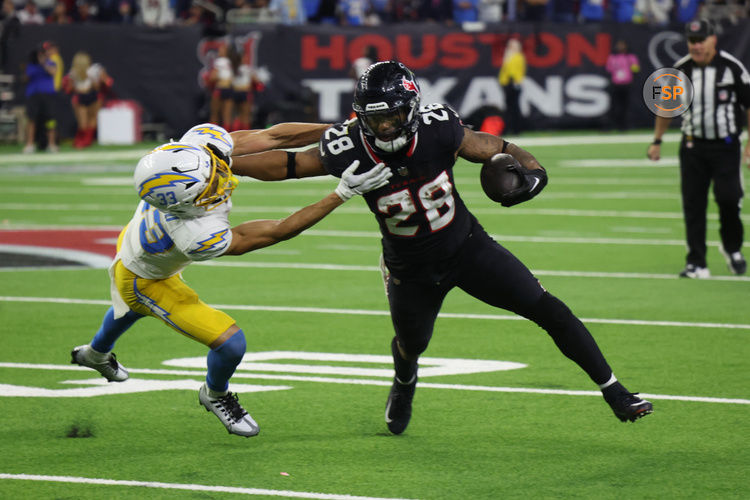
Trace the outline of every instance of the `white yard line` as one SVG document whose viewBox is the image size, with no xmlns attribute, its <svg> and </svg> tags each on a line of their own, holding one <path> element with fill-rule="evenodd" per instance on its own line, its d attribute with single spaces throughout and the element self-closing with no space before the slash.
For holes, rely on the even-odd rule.
<svg viewBox="0 0 750 500">
<path fill-rule="evenodd" d="M 218 309 L 227 310 L 301 313 L 330 314 L 369 316 L 389 316 L 389 311 L 385 310 L 303 307 L 225 304 L 212 304 L 211 306 Z M 702 322 L 691 322 L 659 320 L 620 319 L 604 318 L 580 318 L 582 322 L 605 324 L 612 324 L 632 326 L 658 326 L 684 328 L 705 328 L 750 330 L 750 324 Z M 34 297 L 0 296 L 0 302 L 46 303 L 108 306 L 112 304 L 109 300 L 78 299 L 47 297 Z M 524 317 L 513 315 L 482 314 L 464 313 L 440 313 L 438 317 L 446 319 L 467 319 L 513 321 L 527 321 Z"/>
<path fill-rule="evenodd" d="M 376 266 L 348 265 L 319 263 L 292 263 L 258 262 L 250 261 L 244 262 L 221 260 L 194 263 L 199 266 L 272 269 L 304 269 L 311 270 L 380 272 L 380 268 Z M 532 273 L 536 276 L 552 276 L 611 279 L 646 279 L 677 280 L 681 279 L 675 274 L 635 273 L 552 270 L 545 270 L 533 269 Z M 708 280 L 721 281 L 750 281 L 750 276 L 713 276 Z"/>
<path fill-rule="evenodd" d="M 224 486 L 215 486 L 195 484 L 168 483 L 145 481 L 121 480 L 67 476 L 24 474 L 14 474 L 0 473 L 0 479 L 83 484 L 118 486 L 140 487 L 160 489 L 226 493 L 230 493 L 246 495 L 255 495 L 274 496 L 292 498 L 301 498 L 335 500 L 398 500 L 390 498 L 319 493 L 284 490 L 276 490 L 256 488 L 247 488 Z"/>
<path fill-rule="evenodd" d="M 488 386 L 456 384 L 432 383 L 420 379 L 419 388 L 467 391 L 484 392 L 515 393 L 578 396 L 590 396 L 601 397 L 601 392 L 593 390 L 572 390 L 516 387 Z M 231 378 L 236 379 L 254 379 L 289 382 L 306 382 L 388 387 L 392 385 L 392 381 L 389 376 L 388 380 L 383 380 L 360 378 L 345 378 L 295 375 L 252 373 L 238 370 Z M 732 404 L 750 405 L 750 400 L 739 398 L 721 398 L 715 397 L 650 394 L 640 393 L 645 397 L 656 400 L 673 400 L 703 403 Z M 0 362 L 0 368 L 58 371 L 71 371 L 91 373 L 91 369 L 79 366 L 65 365 Z M 205 377 L 205 371 L 178 369 L 143 369 L 127 367 L 130 374 Z"/>
</svg>

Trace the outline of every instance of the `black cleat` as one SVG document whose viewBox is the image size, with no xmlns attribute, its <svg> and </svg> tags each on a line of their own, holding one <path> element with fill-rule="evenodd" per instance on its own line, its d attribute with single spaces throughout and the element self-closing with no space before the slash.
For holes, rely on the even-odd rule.
<svg viewBox="0 0 750 500">
<path fill-rule="evenodd" d="M 395 376 L 388 398 L 385 413 L 385 418 L 389 431 L 395 434 L 399 434 L 403 433 L 409 423 L 412 412 L 412 402 L 416 388 L 417 378 L 416 373 L 411 381 L 405 384 L 400 382 Z"/>
<path fill-rule="evenodd" d="M 629 421 L 633 422 L 653 412 L 652 403 L 637 396 L 638 393 L 631 393 L 618 382 L 602 391 L 605 399 L 612 409 L 616 417 L 623 422 Z"/>
<path fill-rule="evenodd" d="M 723 247 L 720 247 L 721 252 L 725 258 L 728 268 L 732 274 L 739 275 L 744 275 L 747 269 L 747 264 L 742 253 L 738 251 L 731 253 L 724 251 Z"/>
</svg>

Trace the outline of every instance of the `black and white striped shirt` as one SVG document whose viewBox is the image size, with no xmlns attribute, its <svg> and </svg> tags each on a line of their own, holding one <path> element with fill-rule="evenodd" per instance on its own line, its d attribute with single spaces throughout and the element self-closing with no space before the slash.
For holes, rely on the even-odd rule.
<svg viewBox="0 0 750 500">
<path fill-rule="evenodd" d="M 717 140 L 739 136 L 742 131 L 745 110 L 750 109 L 750 74 L 740 61 L 725 51 L 719 51 L 707 66 L 698 66 L 689 55 L 677 61 L 673 67 L 685 73 L 691 80 L 694 91 L 693 101 L 688 111 L 683 114 L 682 131 L 686 136 L 700 139 Z"/>
</svg>

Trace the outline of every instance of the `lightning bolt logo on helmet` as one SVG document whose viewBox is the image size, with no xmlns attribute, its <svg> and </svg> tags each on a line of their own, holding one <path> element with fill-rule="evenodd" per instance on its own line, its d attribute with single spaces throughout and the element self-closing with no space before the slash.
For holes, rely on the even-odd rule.
<svg viewBox="0 0 750 500">
<path fill-rule="evenodd" d="M 227 130 L 217 125 L 210 123 L 204 123 L 195 126 L 190 129 L 182 136 L 178 142 L 192 144 L 200 146 L 210 144 L 216 146 L 226 157 L 231 157 L 234 145 L 233 139 Z"/>
<path fill-rule="evenodd" d="M 169 143 L 156 148 L 141 159 L 136 167 L 134 174 L 135 187 L 141 199 L 160 210 L 180 218 L 193 218 L 203 215 L 228 200 L 237 184 L 236 180 L 226 164 L 215 157 L 207 146 L 182 143 Z"/>
</svg>

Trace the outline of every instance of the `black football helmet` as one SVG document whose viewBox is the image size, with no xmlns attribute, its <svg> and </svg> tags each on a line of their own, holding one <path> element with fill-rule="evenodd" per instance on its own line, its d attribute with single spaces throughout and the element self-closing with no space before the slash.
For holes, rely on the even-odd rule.
<svg viewBox="0 0 750 500">
<path fill-rule="evenodd" d="M 414 73 L 403 64 L 395 61 L 386 61 L 372 64 L 359 79 L 354 92 L 353 108 L 359 120 L 361 128 L 370 144 L 379 151 L 387 154 L 396 152 L 408 144 L 416 133 L 419 123 L 419 110 L 421 94 Z"/>
</svg>

